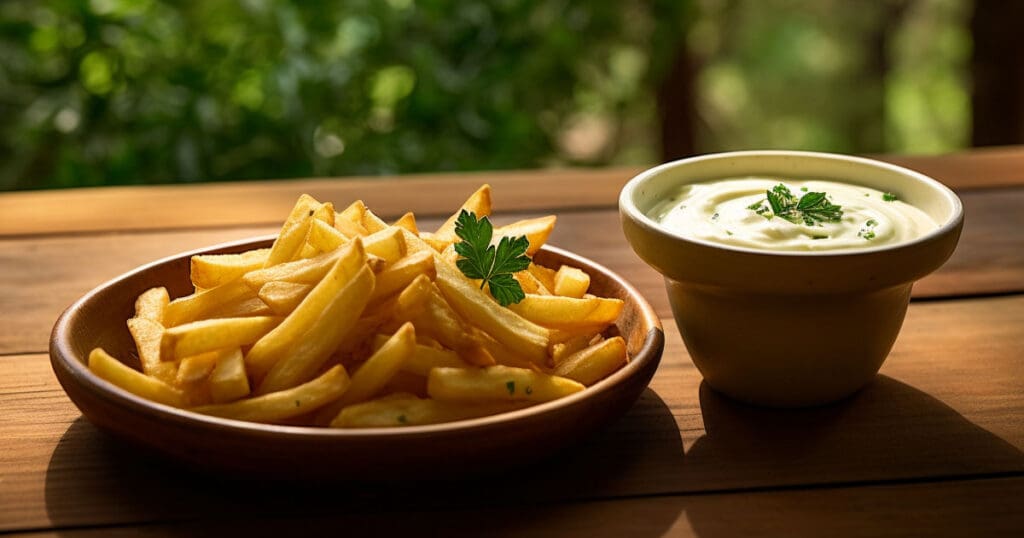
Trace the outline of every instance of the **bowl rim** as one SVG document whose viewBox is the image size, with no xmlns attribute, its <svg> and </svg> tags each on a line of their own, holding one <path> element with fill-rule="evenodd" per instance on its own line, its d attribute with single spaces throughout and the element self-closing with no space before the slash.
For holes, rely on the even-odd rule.
<svg viewBox="0 0 1024 538">
<path fill-rule="evenodd" d="M 632 284 L 603 265 L 564 249 L 544 244 L 541 250 L 564 258 L 589 272 L 594 270 L 622 286 L 626 295 L 635 301 L 643 319 L 649 320 L 652 324 L 643 338 L 643 344 L 625 366 L 593 385 L 572 395 L 524 408 L 495 415 L 438 424 L 399 427 L 351 428 L 334 428 L 269 424 L 210 416 L 152 401 L 132 393 L 98 377 L 89 370 L 86 360 L 74 353 L 70 325 L 74 314 L 104 290 L 151 268 L 195 255 L 211 253 L 272 242 L 277 234 L 271 234 L 221 243 L 175 254 L 142 265 L 98 285 L 73 303 L 60 315 L 51 332 L 49 351 L 52 369 L 61 368 L 93 394 L 111 404 L 129 407 L 130 411 L 146 415 L 153 419 L 187 427 L 202 427 L 244 436 L 284 436 L 298 440 L 366 440 L 376 438 L 416 438 L 484 431 L 497 426 L 529 421 L 557 409 L 581 404 L 606 392 L 635 375 L 640 375 L 653 361 L 655 369 L 660 361 L 664 346 L 664 331 L 660 316 Z"/>
<path fill-rule="evenodd" d="M 964 214 L 962 202 L 950 188 L 927 175 L 905 167 L 869 158 L 825 152 L 786 150 L 745 150 L 704 154 L 663 163 L 643 171 L 629 180 L 620 191 L 619 204 L 620 216 L 629 219 L 648 232 L 663 236 L 668 239 L 738 253 L 770 257 L 821 258 L 841 258 L 895 251 L 926 243 L 953 232 L 962 225 Z M 794 157 L 800 159 L 819 159 L 845 162 L 860 166 L 886 170 L 910 177 L 928 186 L 948 200 L 952 208 L 951 216 L 935 229 L 919 237 L 899 243 L 858 248 L 814 251 L 778 251 L 731 245 L 685 236 L 661 225 L 638 208 L 633 200 L 635 191 L 646 182 L 670 169 L 704 161 L 754 157 Z"/>
</svg>

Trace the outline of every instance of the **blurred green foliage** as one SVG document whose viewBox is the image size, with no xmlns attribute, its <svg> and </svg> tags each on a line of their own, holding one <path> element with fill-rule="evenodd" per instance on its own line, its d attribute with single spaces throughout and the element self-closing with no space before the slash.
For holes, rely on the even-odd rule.
<svg viewBox="0 0 1024 538">
<path fill-rule="evenodd" d="M 705 60 L 698 79 L 699 143 L 699 150 L 712 151 L 757 147 L 849 152 L 945 152 L 970 145 L 969 74 L 971 1 L 965 0 L 880 0 L 854 3 L 847 0 L 700 0 L 700 18 L 690 35 L 691 49 Z"/>
<path fill-rule="evenodd" d="M 969 11 L 962 0 L 847 2 L 836 0 L 589 0 L 331 0 L 327 1 L 241 0 L 198 2 L 143 0 L 6 0 L 0 3 L 0 189 L 513 168 L 569 164 L 649 163 L 659 160 L 654 92 L 684 41 L 698 60 L 698 150 L 781 147 L 857 152 L 892 150 L 943 151 L 965 145 L 969 120 L 964 69 L 970 41 L 963 28 Z M 885 26 L 892 9 L 904 5 L 902 24 L 884 33 L 889 74 L 883 77 L 871 62 L 869 38 Z"/>
<path fill-rule="evenodd" d="M 624 8 L 615 0 L 589 2 L 508 0 L 370 0 L 307 2 L 272 0 L 165 2 L 153 0 L 9 1 L 0 4 L 0 112 L 0 174 L 4 188 L 17 188 L 479 169 L 543 166 L 556 157 L 559 128 L 581 109 L 617 109 L 634 97 L 659 60 L 654 48 L 659 39 L 678 40 L 687 2 L 648 0 Z M 666 25 L 653 29 L 655 11 Z"/>
</svg>

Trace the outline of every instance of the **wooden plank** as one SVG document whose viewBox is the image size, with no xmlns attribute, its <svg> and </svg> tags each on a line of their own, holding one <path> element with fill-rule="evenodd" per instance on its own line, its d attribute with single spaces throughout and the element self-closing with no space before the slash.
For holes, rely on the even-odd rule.
<svg viewBox="0 0 1024 538">
<path fill-rule="evenodd" d="M 281 222 L 300 194 L 307 193 L 323 201 L 332 201 L 340 208 L 359 198 L 382 217 L 394 218 L 408 211 L 424 216 L 447 216 L 457 209 L 472 192 L 486 182 L 493 186 L 496 205 L 505 211 L 528 210 L 540 207 L 555 209 L 601 206 L 610 207 L 617 203 L 617 194 L 623 184 L 641 169 L 636 168 L 587 170 L 583 169 L 451 174 L 371 178 L 330 178 L 287 181 L 250 182 L 131 187 L 115 187 L 10 193 L 0 194 L 0 236 L 71 232 L 267 225 Z"/>
<path fill-rule="evenodd" d="M 239 483 L 200 476 L 131 450 L 106 438 L 80 417 L 52 377 L 45 354 L 0 357 L 0 517 L 0 530 L 64 526 L 105 525 L 185 518 L 306 513 L 331 513 L 343 506 L 368 509 L 386 498 L 391 506 L 423 510 L 472 503 L 479 497 L 500 504 L 540 503 L 750 489 L 1024 473 L 1024 346 L 1024 296 L 913 303 L 900 337 L 878 380 L 855 396 L 836 405 L 804 410 L 780 411 L 750 407 L 730 401 L 703 386 L 671 321 L 666 319 L 667 344 L 661 367 L 644 395 L 625 417 L 579 446 L 526 471 L 472 481 L 431 484 L 354 484 L 332 485 Z"/>
<path fill-rule="evenodd" d="M 1020 499 L 1024 497 L 1024 478 L 766 492 L 688 496 L 666 496 L 608 501 L 472 508 L 454 506 L 439 510 L 414 510 L 398 516 L 385 505 L 356 510 L 341 505 L 334 513 L 263 518 L 256 524 L 251 517 L 232 515 L 224 518 L 113 528 L 64 530 L 59 535 L 73 537 L 229 535 L 255 533 L 262 535 L 331 534 L 343 531 L 380 536 L 415 536 L 430 528 L 432 534 L 447 536 L 615 537 L 720 537 L 781 536 L 792 538 L 829 536 L 837 538 L 850 537 L 927 536 L 931 537 L 1018 536 L 1024 533 L 1024 511 L 1020 510 Z"/>
<path fill-rule="evenodd" d="M 977 148 L 962 152 L 939 156 L 927 155 L 875 155 L 871 157 L 916 170 L 932 177 L 959 191 L 999 187 L 1018 186 L 1024 183 L 1024 146 L 1008 146 L 1002 147 Z"/>
<path fill-rule="evenodd" d="M 605 169 L 561 169 L 437 174 L 371 178 L 322 178 L 274 181 L 151 186 L 113 187 L 8 193 L 0 194 L 0 236 L 10 236 L 110 230 L 141 230 L 265 225 L 280 222 L 298 195 L 304 192 L 323 200 L 342 204 L 361 197 L 382 216 L 395 217 L 407 211 L 436 217 L 449 213 L 480 184 L 489 183 L 495 188 L 496 204 L 505 211 L 548 209 L 553 210 L 590 207 L 615 207 L 621 186 L 642 169 L 633 167 Z M 875 156 L 881 159 L 917 169 L 959 190 L 1024 185 L 1024 146 L 1005 148 L 993 148 L 943 156 Z"/>
<path fill-rule="evenodd" d="M 62 310 L 94 286 L 142 264 L 176 253 L 222 242 L 274 232 L 275 227 L 260 227 L 121 234 L 93 234 L 69 236 L 0 239 L 0 274 L 4 275 L 4 292 L 0 294 L 0 323 L 5 329 L 0 335 L 0 353 L 45 351 L 50 328 Z M 944 268 L 915 285 L 915 297 L 942 297 L 1024 291 L 1024 234 L 1015 232 L 1024 228 L 1024 192 L 1022 188 L 965 193 L 963 197 L 968 217 L 959 249 Z M 619 217 L 615 210 L 562 211 L 550 242 L 598 261 L 621 274 L 641 291 L 664 316 L 670 315 L 661 277 L 639 260 L 630 248 L 619 230 Z M 505 213 L 495 216 L 495 222 L 501 224 L 524 216 Z M 425 230 L 438 225 L 438 219 L 423 219 Z"/>
<path fill-rule="evenodd" d="M 54 237 L 11 240 L 0 240 L 0 272 L 3 276 L 3 290 L 0 294 L 0 322 L 4 328 L 0 335 L 0 353 L 38 352 L 47 350 L 50 329 L 64 309 L 95 286 L 143 264 L 199 246 L 219 243 L 274 232 L 277 228 L 265 227 L 202 231 L 191 231 L 187 233 L 113 234 L 90 236 Z"/>
</svg>

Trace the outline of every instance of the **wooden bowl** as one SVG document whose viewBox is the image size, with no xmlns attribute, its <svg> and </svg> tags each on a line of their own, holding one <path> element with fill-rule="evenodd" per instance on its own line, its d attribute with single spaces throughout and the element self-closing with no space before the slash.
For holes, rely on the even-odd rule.
<svg viewBox="0 0 1024 538">
<path fill-rule="evenodd" d="M 189 259 L 194 254 L 231 253 L 270 246 L 274 237 L 264 237 L 183 253 L 146 265 L 99 286 L 69 307 L 56 322 L 50 340 L 51 366 L 71 400 L 93 424 L 117 437 L 198 467 L 262 477 L 384 479 L 464 476 L 534 461 L 590 433 L 625 412 L 646 388 L 659 363 L 665 339 L 658 316 L 644 298 L 622 278 L 594 262 L 560 249 L 545 247 L 534 258 L 539 264 L 555 268 L 564 263 L 581 268 L 591 276 L 591 291 L 597 295 L 624 299 L 626 305 L 616 328 L 626 341 L 631 360 L 624 368 L 585 390 L 565 398 L 505 414 L 444 424 L 398 428 L 336 429 L 258 424 L 207 416 L 149 401 L 98 378 L 85 366 L 89 351 L 98 346 L 139 369 L 135 347 L 125 322 L 133 314 L 135 297 L 152 286 L 166 286 L 172 298 L 193 292 L 189 277 Z"/>
</svg>

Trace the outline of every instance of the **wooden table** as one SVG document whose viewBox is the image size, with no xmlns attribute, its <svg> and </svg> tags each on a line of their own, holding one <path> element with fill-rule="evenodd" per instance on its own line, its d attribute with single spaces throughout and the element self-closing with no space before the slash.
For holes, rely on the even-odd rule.
<svg viewBox="0 0 1024 538">
<path fill-rule="evenodd" d="M 660 277 L 638 260 L 621 236 L 616 208 L 617 192 L 635 170 L 511 172 L 348 180 L 332 179 L 1 194 L 0 208 L 0 531 L 100 536 L 199 532 L 386 534 L 401 532 L 473 535 L 687 536 L 1024 535 L 1024 148 L 1002 148 L 934 158 L 889 158 L 934 176 L 959 191 L 966 207 L 966 224 L 959 249 L 942 270 L 918 283 L 900 338 L 876 381 L 856 396 L 833 406 L 797 411 L 775 411 L 736 404 L 703 386 L 673 324 Z M 540 214 L 558 214 L 558 225 L 551 241 L 609 266 L 635 284 L 662 314 L 668 337 L 662 364 L 649 389 L 626 416 L 579 446 L 527 470 L 481 480 L 380 485 L 371 483 L 272 484 L 204 476 L 130 449 L 98 432 L 67 399 L 49 369 L 47 335 L 61 310 L 95 285 L 147 261 L 196 247 L 272 232 L 300 192 L 342 204 L 359 197 L 386 218 L 414 209 L 429 229 L 483 181 L 494 186 L 498 223 Z"/>
</svg>

